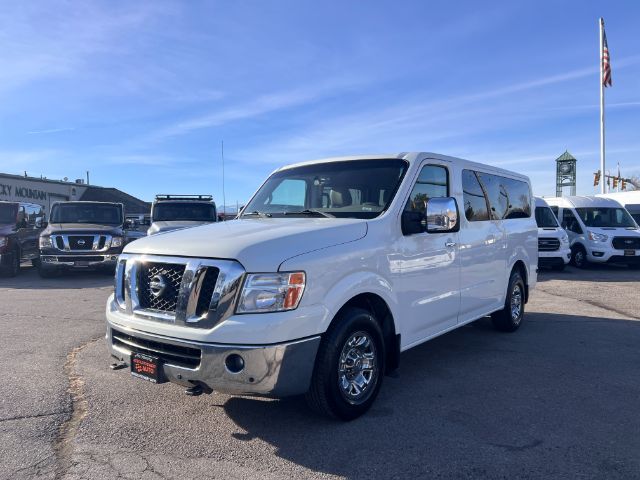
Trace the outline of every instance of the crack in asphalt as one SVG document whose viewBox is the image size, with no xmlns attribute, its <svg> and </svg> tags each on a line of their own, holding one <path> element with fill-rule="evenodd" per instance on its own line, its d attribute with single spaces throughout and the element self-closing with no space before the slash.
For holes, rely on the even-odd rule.
<svg viewBox="0 0 640 480">
<path fill-rule="evenodd" d="M 71 413 L 67 410 L 60 410 L 62 411 L 44 413 L 29 415 L 24 415 L 4 418 L 0 418 L 0 422 L 4 422 L 15 421 L 26 419 L 37 418 L 51 416 L 61 415 Z"/>
<path fill-rule="evenodd" d="M 640 320 L 640 317 L 632 315 L 627 312 L 621 310 L 597 301 L 579 298 L 568 295 L 564 295 L 551 292 L 539 286 L 540 290 L 547 294 L 560 298 L 571 298 L 577 301 L 586 303 L 592 306 L 606 310 L 612 311 L 629 319 Z"/>
<path fill-rule="evenodd" d="M 68 379 L 68 387 L 67 391 L 70 396 L 71 402 L 71 408 L 70 415 L 62 422 L 56 436 L 53 441 L 53 449 L 56 461 L 55 476 L 56 480 L 62 478 L 72 465 L 72 458 L 75 440 L 79 426 L 88 413 L 88 402 L 85 396 L 84 389 L 84 380 L 81 374 L 77 370 L 76 360 L 79 353 L 89 346 L 101 339 L 103 335 L 94 338 L 71 350 L 68 354 L 63 369 L 65 375 Z"/>
</svg>

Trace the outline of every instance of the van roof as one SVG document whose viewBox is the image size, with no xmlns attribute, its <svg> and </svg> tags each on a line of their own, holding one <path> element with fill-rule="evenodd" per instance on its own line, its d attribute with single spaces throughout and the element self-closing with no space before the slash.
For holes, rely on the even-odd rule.
<svg viewBox="0 0 640 480">
<path fill-rule="evenodd" d="M 302 166 L 322 163 L 346 161 L 374 160 L 402 159 L 407 161 L 411 164 L 419 162 L 426 158 L 431 158 L 442 161 L 460 164 L 464 167 L 477 170 L 488 172 L 520 179 L 529 183 L 529 178 L 524 175 L 487 164 L 475 162 L 455 157 L 429 152 L 402 152 L 398 153 L 361 155 L 332 157 L 300 162 L 284 166 L 275 171 L 279 171 Z"/>
<path fill-rule="evenodd" d="M 553 205 L 563 207 L 577 208 L 594 207 L 604 207 L 617 208 L 621 207 L 620 203 L 610 198 L 605 198 L 594 196 L 570 196 L 566 197 L 559 197 L 547 198 L 545 199 L 549 205 Z"/>
<path fill-rule="evenodd" d="M 535 196 L 537 197 L 534 197 L 535 201 L 535 207 L 549 207 L 548 203 L 546 202 L 544 198 Z"/>
<path fill-rule="evenodd" d="M 610 198 L 614 199 L 623 205 L 634 204 L 640 204 L 640 190 L 631 190 L 633 191 L 617 192 L 613 192 L 605 194 L 598 194 L 597 196 L 601 198 Z"/>
</svg>

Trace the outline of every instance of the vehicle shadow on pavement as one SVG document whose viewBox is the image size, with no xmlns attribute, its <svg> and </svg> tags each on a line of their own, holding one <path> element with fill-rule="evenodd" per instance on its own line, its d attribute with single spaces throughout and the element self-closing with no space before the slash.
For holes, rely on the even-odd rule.
<svg viewBox="0 0 640 480">
<path fill-rule="evenodd" d="M 614 283 L 623 282 L 638 282 L 640 279 L 640 270 L 635 270 L 623 265 L 591 265 L 587 268 L 583 269 L 579 269 L 572 266 L 568 266 L 562 271 L 555 271 L 545 268 L 540 268 L 538 274 L 538 282 L 544 282 L 552 280 L 580 281 L 589 282 L 610 282 Z"/>
<path fill-rule="evenodd" d="M 371 410 L 360 419 L 347 423 L 317 417 L 308 410 L 302 398 L 267 402 L 232 396 L 223 406 L 229 417 L 246 432 L 233 434 L 234 439 L 245 442 L 260 439 L 274 446 L 278 456 L 315 471 L 352 478 L 403 478 L 424 477 L 469 478 L 576 477 L 631 478 L 640 474 L 639 439 L 640 419 L 636 414 L 640 392 L 637 346 L 640 341 L 640 322 L 548 313 L 528 313 L 521 329 L 512 334 L 494 332 L 489 319 L 483 319 L 402 354 L 399 378 L 386 377 L 379 397 Z"/>
<path fill-rule="evenodd" d="M 80 289 L 112 286 L 114 282 L 112 273 L 93 271 L 78 271 L 66 272 L 57 277 L 49 278 L 41 278 L 34 267 L 30 267 L 22 266 L 20 273 L 16 277 L 10 278 L 4 277 L 0 277 L 0 289 L 4 288 L 17 289 L 33 289 L 37 290 L 46 289 Z"/>
</svg>

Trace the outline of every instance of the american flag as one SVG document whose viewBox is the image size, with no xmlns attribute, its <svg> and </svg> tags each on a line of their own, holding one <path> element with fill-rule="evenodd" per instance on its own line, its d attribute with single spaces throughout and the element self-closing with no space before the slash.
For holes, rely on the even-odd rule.
<svg viewBox="0 0 640 480">
<path fill-rule="evenodd" d="M 612 86 L 611 65 L 606 35 L 603 28 L 603 34 L 602 57 L 602 81 L 604 86 L 608 87 Z"/>
</svg>

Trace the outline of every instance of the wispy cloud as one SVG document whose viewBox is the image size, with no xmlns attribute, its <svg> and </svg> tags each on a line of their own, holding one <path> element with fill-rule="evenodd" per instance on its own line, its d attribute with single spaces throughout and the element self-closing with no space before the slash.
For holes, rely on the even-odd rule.
<svg viewBox="0 0 640 480">
<path fill-rule="evenodd" d="M 38 130 L 29 131 L 26 133 L 30 135 L 47 134 L 52 134 L 66 132 L 73 131 L 76 129 L 73 127 L 68 127 L 64 128 L 57 128 Z"/>
</svg>

